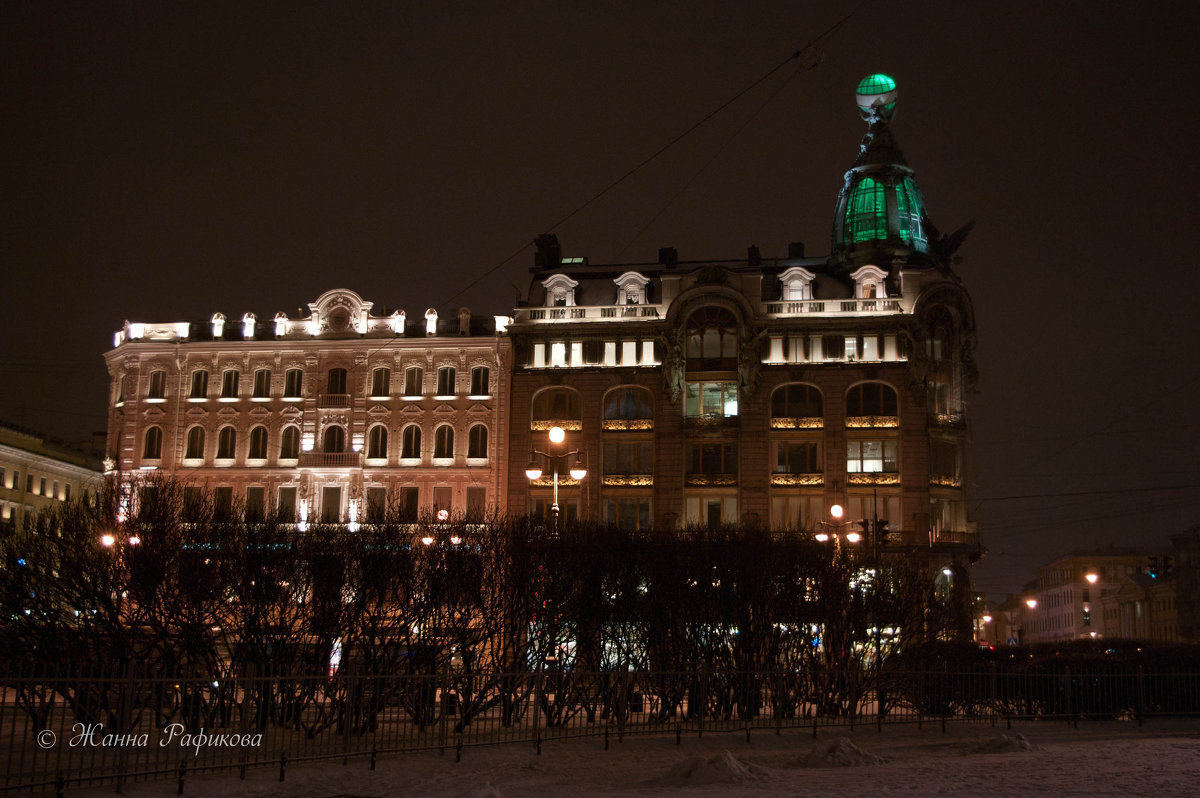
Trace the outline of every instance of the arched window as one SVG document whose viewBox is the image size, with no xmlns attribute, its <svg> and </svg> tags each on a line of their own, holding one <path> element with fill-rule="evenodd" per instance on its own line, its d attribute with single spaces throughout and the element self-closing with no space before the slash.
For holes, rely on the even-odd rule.
<svg viewBox="0 0 1200 798">
<path fill-rule="evenodd" d="M 388 439 L 387 428 L 381 424 L 371 428 L 369 433 L 367 458 L 380 459 L 387 457 L 387 449 Z"/>
<path fill-rule="evenodd" d="M 145 432 L 143 454 L 143 459 L 160 459 L 162 447 L 162 431 L 160 427 L 156 426 L 150 426 Z"/>
<path fill-rule="evenodd" d="M 823 416 L 823 402 L 821 392 L 815 386 L 803 384 L 791 384 L 778 387 L 773 393 L 771 401 L 771 412 L 772 418 L 819 418 Z"/>
<path fill-rule="evenodd" d="M 267 455 L 268 437 L 267 427 L 259 425 L 252 428 L 250 432 L 249 443 L 248 459 L 266 459 Z"/>
<path fill-rule="evenodd" d="M 738 323 L 732 312 L 722 307 L 710 306 L 697 310 L 688 320 L 686 334 L 686 347 L 687 369 L 691 371 L 707 371 L 734 370 L 737 366 L 738 338 Z"/>
<path fill-rule="evenodd" d="M 557 422 L 581 419 L 581 402 L 578 392 L 565 388 L 558 387 L 547 389 L 536 395 L 533 403 L 532 422 L 547 421 L 553 421 Z"/>
<path fill-rule="evenodd" d="M 333 368 L 328 370 L 327 375 L 327 381 L 326 394 L 346 394 L 347 372 L 346 368 Z"/>
<path fill-rule="evenodd" d="M 148 398 L 153 399 L 161 399 L 165 398 L 166 379 L 166 371 L 162 370 L 154 370 L 150 374 L 148 394 Z"/>
<path fill-rule="evenodd" d="M 608 392 L 605 396 L 603 415 L 605 420 L 636 420 L 653 418 L 653 407 L 652 396 L 647 389 L 634 386 L 622 386 Z"/>
<path fill-rule="evenodd" d="M 847 394 L 846 403 L 846 417 L 881 416 L 898 416 L 898 398 L 895 390 L 886 384 L 877 382 L 865 382 L 851 387 Z"/>
<path fill-rule="evenodd" d="M 185 457 L 189 459 L 202 459 L 204 456 L 205 434 L 204 427 L 196 426 L 188 430 L 185 453 Z"/>
<path fill-rule="evenodd" d="M 444 459 L 454 457 L 454 428 L 448 425 L 441 425 L 435 432 L 435 442 L 434 457 Z"/>
<path fill-rule="evenodd" d="M 344 452 L 345 446 L 345 429 L 336 425 L 332 425 L 326 428 L 323 438 L 323 447 L 322 451 L 325 453 L 340 453 Z"/>
<path fill-rule="evenodd" d="M 853 188 L 847 203 L 843 244 L 851 244 L 874 240 L 882 240 L 887 238 L 887 211 L 884 184 L 870 177 L 865 177 Z"/>
<path fill-rule="evenodd" d="M 468 455 L 469 458 L 486 458 L 488 455 L 488 430 L 486 426 L 482 424 L 476 424 L 470 428 L 469 432 Z"/>
<path fill-rule="evenodd" d="M 421 457 L 421 428 L 414 424 L 404 427 L 402 434 L 402 447 L 401 458 L 413 459 Z"/>
<path fill-rule="evenodd" d="M 280 456 L 281 459 L 298 459 L 300 448 L 300 431 L 298 427 L 294 426 L 287 426 L 282 431 L 281 439 Z"/>
<path fill-rule="evenodd" d="M 237 436 L 236 429 L 232 426 L 226 426 L 221 428 L 219 432 L 217 456 L 218 459 L 233 459 L 236 455 L 236 444 Z"/>
</svg>

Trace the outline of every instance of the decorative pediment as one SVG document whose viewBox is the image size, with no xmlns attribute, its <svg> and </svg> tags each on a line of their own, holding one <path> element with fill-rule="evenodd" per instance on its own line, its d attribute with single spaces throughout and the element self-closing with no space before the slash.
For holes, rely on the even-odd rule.
<svg viewBox="0 0 1200 798">
<path fill-rule="evenodd" d="M 356 331 L 361 333 L 366 331 L 366 322 L 373 304 L 364 300 L 356 293 L 347 289 L 334 289 L 320 296 L 315 302 L 309 303 L 311 313 L 310 322 L 310 331 L 314 333 L 332 332 L 341 333 Z"/>
<path fill-rule="evenodd" d="M 471 415 L 484 415 L 491 414 L 492 411 L 490 407 L 480 402 L 474 402 L 466 410 L 467 413 Z"/>
<path fill-rule="evenodd" d="M 887 273 L 878 266 L 868 264 L 849 274 L 855 282 L 855 298 L 883 298 L 887 296 L 885 284 Z"/>
<path fill-rule="evenodd" d="M 795 301 L 813 298 L 811 285 L 816 276 L 813 272 L 799 266 L 792 266 L 779 275 L 781 287 L 781 298 L 785 301 Z"/>
<path fill-rule="evenodd" d="M 646 288 L 650 280 L 636 271 L 628 271 L 613 280 L 617 287 L 617 291 L 615 304 L 619 305 L 634 304 L 647 304 Z"/>
<path fill-rule="evenodd" d="M 420 406 L 414 403 L 407 403 L 398 411 L 401 415 L 409 417 L 422 415 L 424 412 Z"/>
<path fill-rule="evenodd" d="M 148 405 L 142 413 L 143 420 L 158 420 L 163 418 L 166 414 L 162 409 L 161 405 Z"/>
<path fill-rule="evenodd" d="M 367 409 L 367 413 L 369 417 L 376 419 L 390 415 L 391 411 L 387 406 L 379 403 L 376 403 Z"/>
<path fill-rule="evenodd" d="M 287 420 L 294 420 L 302 417 L 303 413 L 299 408 L 293 405 L 289 405 L 280 410 L 279 413 L 280 417 Z"/>
<path fill-rule="evenodd" d="M 207 410 L 201 406 L 195 405 L 191 405 L 184 414 L 193 421 L 202 419 L 207 417 Z"/>
<path fill-rule="evenodd" d="M 250 410 L 248 415 L 252 418 L 259 419 L 269 418 L 271 415 L 271 411 L 266 407 L 260 404 L 261 405 L 256 405 Z"/>
<path fill-rule="evenodd" d="M 433 410 L 434 414 L 442 416 L 449 415 L 453 415 L 456 411 L 452 406 L 445 404 L 438 404 Z"/>
<path fill-rule="evenodd" d="M 545 305 L 549 307 L 558 306 L 575 306 L 575 289 L 579 283 L 565 274 L 555 274 L 541 282 L 546 292 Z"/>
<path fill-rule="evenodd" d="M 216 413 L 217 417 L 222 419 L 237 418 L 240 414 L 239 410 L 228 405 L 224 405 Z"/>
</svg>

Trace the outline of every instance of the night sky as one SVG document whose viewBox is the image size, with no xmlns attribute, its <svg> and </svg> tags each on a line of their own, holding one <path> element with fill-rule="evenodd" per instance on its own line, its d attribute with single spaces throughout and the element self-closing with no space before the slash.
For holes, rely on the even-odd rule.
<svg viewBox="0 0 1200 798">
<path fill-rule="evenodd" d="M 852 100 L 858 79 L 879 70 L 895 76 L 902 92 L 893 131 L 916 174 L 933 221 L 944 233 L 976 220 L 957 267 L 976 304 L 982 388 L 968 407 L 974 436 L 973 511 L 990 552 L 976 569 L 979 590 L 1016 590 L 1039 565 L 1071 549 L 1099 544 L 1166 546 L 1166 537 L 1200 521 L 1200 363 L 1196 55 L 1200 13 L 1191 2 L 790 2 L 264 3 L 70 3 L 0 2 L 3 200 L 0 418 L 77 442 L 104 428 L 107 379 L 102 357 L 125 320 L 163 322 L 296 311 L 331 288 L 346 287 L 389 309 L 507 313 L 528 283 L 534 235 L 555 231 L 568 254 L 596 263 L 654 262 L 661 246 L 677 247 L 681 260 L 744 258 L 750 244 L 774 258 L 801 240 L 810 256 L 827 253 L 835 198 L 865 129 Z M 815 51 L 775 72 L 677 144 L 573 216 L 603 189 L 817 38 Z"/>
</svg>

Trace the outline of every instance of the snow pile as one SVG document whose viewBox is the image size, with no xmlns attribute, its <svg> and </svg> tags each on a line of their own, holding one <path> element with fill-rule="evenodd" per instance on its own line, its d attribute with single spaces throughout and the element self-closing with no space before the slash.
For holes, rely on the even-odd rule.
<svg viewBox="0 0 1200 798">
<path fill-rule="evenodd" d="M 1012 736 L 1004 734 L 975 744 L 966 749 L 965 753 L 974 754 L 1003 753 L 1037 750 L 1037 746 L 1032 743 L 1023 735 L 1018 733 Z"/>
<path fill-rule="evenodd" d="M 815 745 L 809 755 L 796 763 L 796 766 L 812 768 L 864 766 L 878 765 L 886 762 L 884 758 L 868 752 L 860 748 L 849 739 L 845 737 L 840 737 L 821 744 Z"/>
<path fill-rule="evenodd" d="M 664 776 L 651 782 L 656 786 L 684 786 L 700 784 L 719 784 L 742 783 L 774 777 L 772 770 L 750 762 L 741 760 L 727 749 L 723 754 L 706 758 L 697 756 L 688 757 L 675 764 Z"/>
</svg>

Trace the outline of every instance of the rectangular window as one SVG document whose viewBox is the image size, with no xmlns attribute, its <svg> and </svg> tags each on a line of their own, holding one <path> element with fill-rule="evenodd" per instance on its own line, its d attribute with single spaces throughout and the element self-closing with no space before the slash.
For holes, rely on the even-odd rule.
<svg viewBox="0 0 1200 798">
<path fill-rule="evenodd" d="M 64 486 L 64 501 L 69 501 L 71 498 L 71 484 L 67 482 Z"/>
<path fill-rule="evenodd" d="M 297 489 L 295 486 L 285 486 L 278 489 L 278 503 L 277 508 L 278 520 L 283 523 L 295 523 L 296 519 L 296 511 Z"/>
<path fill-rule="evenodd" d="M 47 495 L 47 482 L 46 478 L 40 478 L 39 482 L 39 486 L 38 494 L 43 496 Z"/>
<path fill-rule="evenodd" d="M 260 486 L 252 486 L 246 488 L 245 509 L 245 514 L 247 522 L 257 522 L 262 521 L 265 516 L 265 488 Z"/>
<path fill-rule="evenodd" d="M 931 445 L 930 460 L 930 474 L 956 480 L 959 475 L 957 446 L 953 442 L 945 441 L 932 441 Z"/>
<path fill-rule="evenodd" d="M 51 497 L 56 499 L 59 498 L 59 482 L 55 480 L 52 484 L 52 490 Z"/>
<path fill-rule="evenodd" d="M 434 487 L 433 496 L 434 512 L 436 518 L 438 511 L 443 510 L 450 511 L 452 508 L 452 488 L 447 486 Z"/>
<path fill-rule="evenodd" d="M 486 513 L 487 508 L 486 501 L 487 492 L 485 487 L 479 486 L 468 486 L 466 490 L 466 511 L 469 518 L 476 519 L 482 518 Z"/>
<path fill-rule="evenodd" d="M 781 441 L 776 444 L 776 473 L 799 474 L 811 474 L 823 472 L 819 454 L 819 443 L 815 441 Z"/>
<path fill-rule="evenodd" d="M 226 522 L 232 520 L 233 496 L 233 489 L 229 486 L 219 486 L 213 489 L 213 520 L 221 522 Z"/>
<path fill-rule="evenodd" d="M 155 399 L 161 399 L 165 398 L 166 377 L 166 372 L 162 370 L 154 370 L 150 375 L 148 394 L 148 398 Z"/>
<path fill-rule="evenodd" d="M 321 510 L 321 514 L 320 518 L 322 523 L 339 523 L 341 520 L 341 490 L 340 486 L 326 486 L 322 488 Z"/>
<path fill-rule="evenodd" d="M 257 369 L 254 373 L 253 398 L 260 399 L 269 398 L 271 391 L 271 371 L 268 369 Z"/>
<path fill-rule="evenodd" d="M 455 395 L 455 385 L 456 371 L 454 367 L 440 367 L 437 372 L 437 396 L 445 396 L 447 397 Z"/>
<path fill-rule="evenodd" d="M 604 474 L 623 475 L 645 475 L 653 473 L 653 441 L 607 441 L 604 445 L 604 459 L 603 464 Z"/>
<path fill-rule="evenodd" d="M 406 369 L 405 373 L 404 396 L 409 397 L 419 397 L 423 395 L 423 368 L 414 366 Z"/>
<path fill-rule="evenodd" d="M 189 398 L 196 399 L 203 399 L 207 397 L 208 387 L 208 374 L 207 370 L 199 369 L 192 372 L 191 384 Z"/>
<path fill-rule="evenodd" d="M 26 472 L 26 493 L 34 493 L 34 479 L 33 475 Z"/>
<path fill-rule="evenodd" d="M 205 499 L 203 491 L 199 486 L 185 486 L 183 491 L 182 514 L 183 520 L 190 522 L 197 522 L 203 520 L 205 505 Z"/>
<path fill-rule="evenodd" d="M 735 496 L 688 496 L 685 502 L 686 523 L 690 526 L 702 526 L 713 527 L 737 522 L 737 501 Z"/>
<path fill-rule="evenodd" d="M 490 371 L 489 367 L 477 366 L 472 368 L 471 375 L 471 387 L 470 392 L 472 396 L 490 396 Z"/>
<path fill-rule="evenodd" d="M 403 487 L 399 489 L 398 504 L 399 520 L 402 522 L 411 523 L 417 521 L 419 512 L 419 489 L 416 487 Z"/>
<path fill-rule="evenodd" d="M 717 475 L 737 475 L 737 444 L 730 442 L 700 442 L 688 444 L 688 474 Z"/>
<path fill-rule="evenodd" d="M 847 442 L 847 473 L 893 473 L 898 472 L 898 442 L 893 440 L 852 440 Z"/>
<path fill-rule="evenodd" d="M 365 518 L 368 523 L 382 523 L 385 519 L 387 499 L 387 491 L 385 486 L 369 486 L 367 489 L 367 500 Z"/>
<path fill-rule="evenodd" d="M 840 360 L 845 359 L 846 353 L 846 340 L 844 336 L 836 335 L 828 335 L 823 337 L 824 357 L 827 360 Z"/>
<path fill-rule="evenodd" d="M 391 370 L 387 368 L 381 367 L 373 369 L 372 376 L 372 384 L 371 397 L 386 397 L 390 395 Z"/>
<path fill-rule="evenodd" d="M 651 503 L 649 497 L 631 497 L 629 498 L 607 499 L 604 503 L 603 511 L 605 523 L 613 525 L 623 529 L 650 529 Z"/>
<path fill-rule="evenodd" d="M 737 384 L 732 382 L 723 382 L 687 383 L 685 408 L 687 417 L 692 418 L 717 417 L 729 417 L 738 415 Z"/>
<path fill-rule="evenodd" d="M 302 396 L 302 383 L 303 373 L 301 369 L 295 368 L 286 370 L 285 375 L 284 397 L 291 398 L 298 398 Z"/>
<path fill-rule="evenodd" d="M 226 369 L 222 375 L 222 381 L 221 398 L 226 399 L 230 399 L 237 398 L 240 372 L 235 369 Z"/>
<path fill-rule="evenodd" d="M 20 472 L 15 469 L 11 477 L 11 488 L 14 490 L 18 489 Z"/>
<path fill-rule="evenodd" d="M 797 495 L 792 490 L 781 495 L 773 495 L 771 501 L 771 524 L 773 528 L 811 531 L 823 519 L 824 498 L 817 494 L 809 495 L 805 494 Z"/>
</svg>

